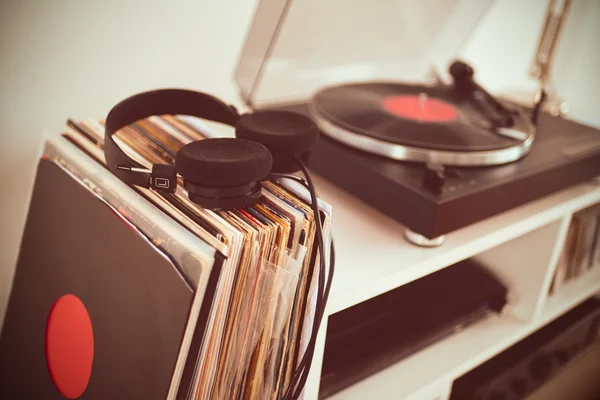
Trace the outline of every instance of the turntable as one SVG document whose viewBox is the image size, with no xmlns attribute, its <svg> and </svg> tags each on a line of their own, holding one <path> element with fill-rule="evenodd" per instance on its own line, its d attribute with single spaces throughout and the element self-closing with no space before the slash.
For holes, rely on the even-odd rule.
<svg viewBox="0 0 600 400">
<path fill-rule="evenodd" d="M 403 224 L 407 229 L 407 238 L 418 245 L 435 246 L 443 243 L 444 235 L 448 233 L 600 175 L 600 132 L 594 128 L 540 111 L 544 99 L 541 95 L 536 103 L 521 105 L 498 100 L 477 84 L 475 72 L 465 63 L 455 62 L 460 49 L 492 2 L 461 0 L 440 2 L 429 0 L 420 2 L 385 0 L 373 6 L 371 2 L 353 2 L 352 7 L 345 7 L 343 0 L 320 2 L 316 0 L 275 0 L 259 4 L 239 62 L 235 77 L 244 101 L 252 108 L 275 108 L 292 110 L 310 115 L 323 133 L 311 157 L 311 169 L 353 195 Z"/>
<path fill-rule="evenodd" d="M 478 166 L 502 164 L 520 159 L 529 152 L 535 136 L 535 129 L 527 116 L 515 115 L 507 107 L 504 115 L 490 108 L 487 114 L 477 107 L 485 108 L 487 103 L 474 101 L 462 95 L 452 86 L 439 86 L 406 85 L 390 82 L 348 84 L 322 89 L 315 94 L 308 106 L 311 115 L 323 133 L 341 143 L 366 152 L 401 161 L 410 161 L 453 166 Z M 467 68 L 465 64 L 457 62 L 453 64 Z"/>
</svg>

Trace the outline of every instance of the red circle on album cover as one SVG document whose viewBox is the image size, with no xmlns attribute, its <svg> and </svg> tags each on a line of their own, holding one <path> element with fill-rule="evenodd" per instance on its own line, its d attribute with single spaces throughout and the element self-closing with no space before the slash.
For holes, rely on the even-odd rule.
<svg viewBox="0 0 600 400">
<path fill-rule="evenodd" d="M 52 379 L 59 392 L 67 399 L 76 399 L 84 393 L 90 379 L 94 353 L 94 341 L 91 321 L 85 306 L 79 298 L 69 293 L 59 298 L 53 306 L 48 316 L 46 330 L 46 356 L 48 368 Z"/>
<path fill-rule="evenodd" d="M 458 116 L 458 111 L 456 107 L 444 101 L 438 99 L 413 95 L 404 95 L 402 96 L 390 96 L 383 100 L 382 106 L 390 114 L 407 119 L 424 122 L 448 122 L 456 120 Z"/>
</svg>

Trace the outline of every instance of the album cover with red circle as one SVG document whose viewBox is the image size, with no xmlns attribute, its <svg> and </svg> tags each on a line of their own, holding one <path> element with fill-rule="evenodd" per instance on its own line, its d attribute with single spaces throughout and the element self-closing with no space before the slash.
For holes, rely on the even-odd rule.
<svg viewBox="0 0 600 400">
<path fill-rule="evenodd" d="M 170 260 L 85 187 L 52 161 L 42 160 L 39 164 L 32 198 L 0 341 L 0 399 L 164 399 L 168 392 L 194 293 Z"/>
</svg>

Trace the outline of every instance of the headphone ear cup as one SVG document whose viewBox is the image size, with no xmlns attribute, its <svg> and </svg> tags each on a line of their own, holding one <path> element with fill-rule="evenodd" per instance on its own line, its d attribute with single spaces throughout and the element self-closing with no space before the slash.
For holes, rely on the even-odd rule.
<svg viewBox="0 0 600 400">
<path fill-rule="evenodd" d="M 192 142 L 182 147 L 176 155 L 176 166 L 178 173 L 184 178 L 184 186 L 188 191 L 191 200 L 207 208 L 231 208 L 244 206 L 253 203 L 260 195 L 260 181 L 264 180 L 271 172 L 273 160 L 270 151 L 260 143 L 249 140 L 230 138 L 215 138 Z"/>
<path fill-rule="evenodd" d="M 319 130 L 313 121 L 302 114 L 286 111 L 258 111 L 253 113 L 242 115 L 236 126 L 236 137 L 251 140 L 261 143 L 270 150 L 273 157 L 273 172 L 283 173 L 294 172 L 299 169 L 294 160 L 294 156 L 304 160 L 308 158 L 308 152 L 318 139 L 319 135 Z"/>
</svg>

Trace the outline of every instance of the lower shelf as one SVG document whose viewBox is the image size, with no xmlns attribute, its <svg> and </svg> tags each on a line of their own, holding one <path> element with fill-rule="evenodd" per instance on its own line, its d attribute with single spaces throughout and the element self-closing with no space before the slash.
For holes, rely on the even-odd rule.
<svg viewBox="0 0 600 400">
<path fill-rule="evenodd" d="M 533 322 L 526 322 L 509 315 L 492 315 L 484 320 L 446 338 L 370 377 L 328 398 L 335 400 L 343 400 L 374 398 L 421 399 L 420 395 L 433 386 L 443 386 L 445 382 L 450 382 L 475 367 L 483 363 L 596 293 L 600 290 L 600 271 L 594 271 L 566 285 L 558 292 L 549 298 L 542 315 Z"/>
<path fill-rule="evenodd" d="M 510 316 L 500 316 L 492 315 L 484 320 L 433 345 L 354 385 L 329 398 L 332 399 L 398 398 L 404 399 L 430 385 L 443 380 L 461 375 L 509 346 L 524 336 L 527 325 L 522 321 Z"/>
<path fill-rule="evenodd" d="M 543 321 L 548 321 L 562 314 L 582 302 L 596 293 L 600 291 L 600 266 L 596 266 L 590 271 L 582 275 L 571 282 L 567 283 L 563 286 L 555 293 L 550 296 L 547 301 L 540 317 L 541 323 L 546 323 Z"/>
</svg>

